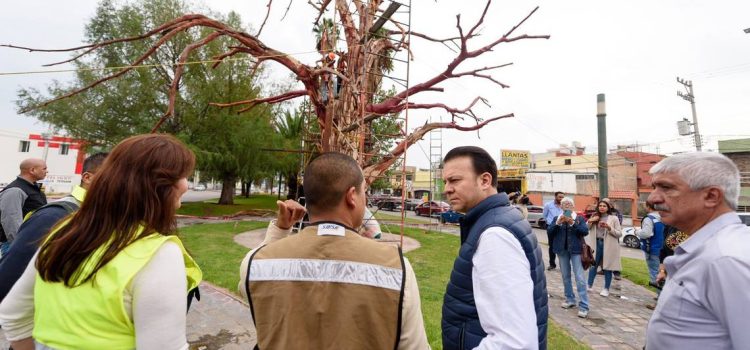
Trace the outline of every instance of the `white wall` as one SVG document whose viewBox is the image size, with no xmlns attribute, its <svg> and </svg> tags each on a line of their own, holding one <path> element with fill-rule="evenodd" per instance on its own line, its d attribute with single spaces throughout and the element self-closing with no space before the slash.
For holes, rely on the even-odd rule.
<svg viewBox="0 0 750 350">
<path fill-rule="evenodd" d="M 575 175 L 574 173 L 546 173 L 526 172 L 527 187 L 527 191 L 542 192 L 552 192 L 561 191 L 567 194 L 573 194 L 577 193 Z"/>
<path fill-rule="evenodd" d="M 19 173 L 19 165 L 24 159 L 33 158 L 44 158 L 44 141 L 38 140 L 39 134 L 18 130 L 0 129 L 0 183 L 6 184 L 14 180 Z M 80 174 L 76 174 L 76 165 L 79 151 L 75 143 L 71 145 L 67 155 L 60 155 L 60 147 L 50 147 L 47 153 L 48 176 L 44 181 L 47 193 L 67 193 L 71 191 L 72 187 L 80 182 Z M 29 152 L 19 152 L 19 145 L 21 140 L 30 142 Z M 69 142 L 63 141 L 52 140 L 50 144 L 70 144 Z"/>
</svg>

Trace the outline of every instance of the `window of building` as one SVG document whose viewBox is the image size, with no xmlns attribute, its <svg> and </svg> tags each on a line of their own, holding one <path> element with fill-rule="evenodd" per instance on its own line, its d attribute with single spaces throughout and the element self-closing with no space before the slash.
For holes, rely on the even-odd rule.
<svg viewBox="0 0 750 350">
<path fill-rule="evenodd" d="M 29 152 L 30 146 L 30 141 L 21 140 L 19 143 L 19 152 Z"/>
<path fill-rule="evenodd" d="M 406 175 L 406 180 L 408 181 L 412 181 L 412 175 Z"/>
<path fill-rule="evenodd" d="M 67 155 L 69 152 L 69 144 L 61 144 L 59 152 L 59 154 L 63 155 Z"/>
<path fill-rule="evenodd" d="M 564 162 L 565 165 L 570 165 L 572 164 L 572 160 L 570 159 L 565 159 Z"/>
<path fill-rule="evenodd" d="M 579 174 L 575 175 L 575 177 L 576 180 L 594 180 L 596 179 L 596 175 L 594 174 Z"/>
</svg>

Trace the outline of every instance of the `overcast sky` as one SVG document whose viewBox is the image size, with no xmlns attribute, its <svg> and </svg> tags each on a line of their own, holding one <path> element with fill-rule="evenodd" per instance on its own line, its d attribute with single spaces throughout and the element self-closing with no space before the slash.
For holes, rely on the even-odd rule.
<svg viewBox="0 0 750 350">
<path fill-rule="evenodd" d="M 573 141 L 581 141 L 590 152 L 596 150 L 596 94 L 606 93 L 609 147 L 620 144 L 646 144 L 644 151 L 668 153 L 693 149 L 692 137 L 679 137 L 675 123 L 684 117 L 691 118 L 690 104 L 675 94 L 682 87 L 676 81 L 677 76 L 693 81 L 700 129 L 707 149 L 716 149 L 716 140 L 750 137 L 750 35 L 742 31 L 750 26 L 750 0 L 713 1 L 681 0 L 616 2 L 591 0 L 567 1 L 494 1 L 482 28 L 482 36 L 470 42 L 470 48 L 477 48 L 499 37 L 539 4 L 540 8 L 516 33 L 552 35 L 550 40 L 532 40 L 500 45 L 478 59 L 465 61 L 459 71 L 512 62 L 512 66 L 494 72 L 492 76 L 512 87 L 504 90 L 484 80 L 465 78 L 443 82 L 445 93 L 420 93 L 411 100 L 418 102 L 440 102 L 463 108 L 478 95 L 490 100 L 491 107 L 476 108 L 480 116 L 487 118 L 512 112 L 516 118 L 497 121 L 477 132 L 443 132 L 444 153 L 452 147 L 469 144 L 481 145 L 498 159 L 500 149 L 515 149 L 539 152 Z M 82 41 L 84 24 L 93 16 L 97 2 L 92 0 L 69 1 L 9 1 L 0 14 L 0 43 L 43 48 L 60 48 L 78 45 Z M 296 0 L 284 22 L 280 21 L 288 1 L 276 1 L 268 22 L 260 38 L 270 47 L 295 55 L 298 59 L 311 64 L 317 59 L 311 30 L 312 8 L 301 0 Z M 460 13 L 465 28 L 471 27 L 486 3 L 477 0 L 450 1 L 414 0 L 411 21 L 413 30 L 438 38 L 456 35 L 455 15 Z M 42 88 L 53 79 L 69 80 L 71 73 L 48 73 L 44 74 L 0 75 L 0 128 L 39 131 L 46 128 L 31 118 L 17 115 L 14 102 L 17 90 L 22 86 Z M 441 45 L 413 38 L 409 81 L 413 85 L 430 78 L 442 70 L 455 54 Z M 0 73 L 44 70 L 42 64 L 66 59 L 68 54 L 32 53 L 0 47 Z M 207 0 L 205 5 L 219 12 L 235 11 L 257 28 L 265 13 L 266 0 L 222 1 Z M 426 167 L 429 142 L 424 141 L 410 149 L 408 163 Z M 448 119 L 444 111 L 410 111 L 409 127 L 421 125 L 430 117 Z M 274 78 L 281 79 L 288 74 L 276 64 L 269 64 Z M 397 69 L 392 75 L 406 79 L 406 69 Z M 406 14 L 399 14 L 399 20 L 406 21 Z"/>
</svg>

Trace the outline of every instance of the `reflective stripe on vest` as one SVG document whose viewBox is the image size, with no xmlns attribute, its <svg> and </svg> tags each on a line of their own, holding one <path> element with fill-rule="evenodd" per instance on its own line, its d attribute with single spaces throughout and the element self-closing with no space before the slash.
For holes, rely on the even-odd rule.
<svg viewBox="0 0 750 350">
<path fill-rule="evenodd" d="M 176 243 L 181 249 L 185 265 L 188 290 L 195 288 L 203 277 L 198 266 L 185 250 L 178 237 L 153 234 L 137 240 L 126 247 L 96 273 L 95 278 L 71 288 L 59 282 L 53 283 L 43 281 L 37 272 L 34 293 L 34 304 L 35 308 L 33 337 L 38 342 L 46 346 L 57 349 L 135 349 L 135 329 L 133 321 L 128 315 L 124 306 L 123 295 L 128 285 L 139 271 L 147 264 L 162 245 L 168 241 Z M 84 271 L 93 268 L 94 261 L 90 260 L 83 264 Z M 103 247 L 93 253 L 92 257 L 101 256 Z"/>
<path fill-rule="evenodd" d="M 400 292 L 402 284 L 402 270 L 371 264 L 347 261 L 310 259 L 259 259 L 252 263 L 249 281 L 297 281 L 332 282 L 358 284 L 395 290 Z"/>
<path fill-rule="evenodd" d="M 298 234 L 258 248 L 249 259 L 245 285 L 254 321 L 256 325 L 259 349 L 349 349 L 368 350 L 397 348 L 399 344 L 405 273 L 403 258 L 398 248 L 364 238 L 352 231 L 346 229 L 344 236 L 318 235 L 318 226 L 308 226 Z"/>
</svg>

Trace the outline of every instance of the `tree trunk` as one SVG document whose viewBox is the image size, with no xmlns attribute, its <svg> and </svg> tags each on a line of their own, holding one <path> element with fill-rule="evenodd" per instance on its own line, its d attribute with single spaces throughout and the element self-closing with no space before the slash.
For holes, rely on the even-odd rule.
<svg viewBox="0 0 750 350">
<path fill-rule="evenodd" d="M 245 198 L 249 198 L 250 192 L 250 188 L 251 180 L 242 180 L 241 185 L 241 195 L 245 197 Z"/>
<path fill-rule="evenodd" d="M 249 179 L 243 183 L 243 187 L 244 193 L 245 198 L 249 198 L 249 197 L 251 193 L 251 188 L 253 181 L 252 179 Z"/>
<path fill-rule="evenodd" d="M 218 205 L 219 204 L 231 205 L 234 204 L 235 185 L 237 176 L 232 174 L 225 174 L 222 179 L 222 190 Z"/>
<path fill-rule="evenodd" d="M 286 175 L 287 182 L 286 180 L 287 191 L 287 195 L 286 198 L 296 200 L 298 197 L 298 182 L 297 173 L 295 172 L 291 172 Z"/>
</svg>

